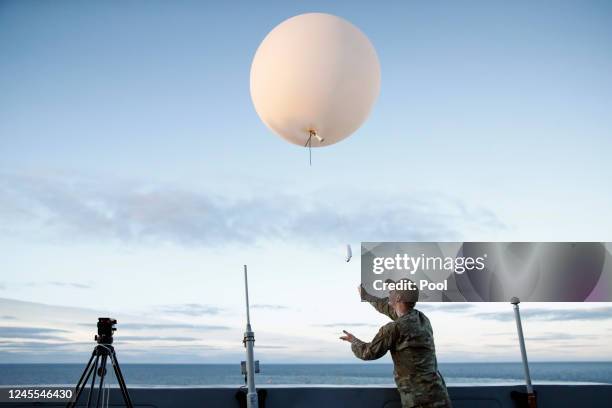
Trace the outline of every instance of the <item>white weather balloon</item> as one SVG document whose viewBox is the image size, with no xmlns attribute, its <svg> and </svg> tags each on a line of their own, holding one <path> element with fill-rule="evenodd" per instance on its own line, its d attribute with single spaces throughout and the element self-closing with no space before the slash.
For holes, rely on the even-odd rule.
<svg viewBox="0 0 612 408">
<path fill-rule="evenodd" d="M 360 30 L 344 19 L 324 13 L 308 13 L 289 18 L 274 28 L 264 39 L 257 50 L 251 67 L 250 84 L 251 97 L 256 110 L 262 121 L 272 130 L 289 142 L 302 146 L 306 146 L 312 131 L 318 136 L 311 140 L 312 147 L 331 145 L 347 137 L 360 127 L 367 117 L 379 92 L 380 86 L 380 68 L 376 51 L 368 39 Z"/>
</svg>

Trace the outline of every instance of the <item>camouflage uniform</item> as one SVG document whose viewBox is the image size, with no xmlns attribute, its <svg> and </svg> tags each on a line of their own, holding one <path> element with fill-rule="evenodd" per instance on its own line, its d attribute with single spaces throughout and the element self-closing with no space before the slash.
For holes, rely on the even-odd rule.
<svg viewBox="0 0 612 408">
<path fill-rule="evenodd" d="M 404 315 L 398 318 L 392 307 L 388 305 L 387 299 L 382 299 L 366 294 L 364 299 L 368 301 L 380 312 L 390 317 L 393 321 L 382 327 L 372 341 L 368 343 L 356 339 L 352 342 L 351 349 L 358 358 L 365 360 L 373 360 L 381 357 L 390 351 L 394 364 L 394 376 L 401 399 L 402 408 L 450 408 L 451 404 L 443 378 L 438 371 L 432 328 L 428 319 L 423 313 L 412 308 Z"/>
</svg>

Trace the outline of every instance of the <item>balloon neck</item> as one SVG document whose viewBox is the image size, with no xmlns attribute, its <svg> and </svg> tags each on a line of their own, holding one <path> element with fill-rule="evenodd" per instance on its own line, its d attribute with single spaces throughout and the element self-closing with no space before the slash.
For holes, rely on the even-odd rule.
<svg viewBox="0 0 612 408">
<path fill-rule="evenodd" d="M 309 137 L 309 141 L 313 138 L 315 138 L 319 143 L 323 143 L 325 140 L 324 138 L 319 135 L 318 134 L 316 131 L 311 129 L 309 132 L 310 136 Z"/>
</svg>

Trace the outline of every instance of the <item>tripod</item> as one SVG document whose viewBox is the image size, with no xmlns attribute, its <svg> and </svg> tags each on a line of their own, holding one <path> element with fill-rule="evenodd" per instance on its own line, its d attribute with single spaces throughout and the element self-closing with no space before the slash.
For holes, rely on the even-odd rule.
<svg viewBox="0 0 612 408">
<path fill-rule="evenodd" d="M 131 400 L 122 374 L 119 365 L 113 345 L 100 343 L 94 348 L 92 355 L 87 364 L 78 382 L 76 387 L 74 400 L 68 403 L 67 408 L 71 408 L 75 407 L 84 389 L 87 385 L 90 376 L 93 374 L 87 401 L 87 408 L 91 407 L 91 404 L 96 381 L 96 375 L 100 377 L 97 395 L 96 407 L 100 407 L 100 402 L 103 392 L 104 379 L 107 372 L 106 367 L 107 359 L 110 359 L 112 365 L 126 406 L 129 408 L 134 408 Z"/>
</svg>

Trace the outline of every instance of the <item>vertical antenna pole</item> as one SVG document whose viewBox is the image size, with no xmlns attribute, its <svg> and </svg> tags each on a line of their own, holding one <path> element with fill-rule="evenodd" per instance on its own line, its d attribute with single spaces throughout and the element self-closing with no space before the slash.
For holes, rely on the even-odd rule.
<svg viewBox="0 0 612 408">
<path fill-rule="evenodd" d="M 536 408 L 536 400 L 532 385 L 528 362 L 526 349 L 521 320 L 520 315 L 519 306 L 520 300 L 516 297 L 511 298 L 511 304 L 513 305 L 520 347 L 525 377 L 527 394 L 527 400 L 529 408 Z"/>
<path fill-rule="evenodd" d="M 245 290 L 246 306 L 247 326 L 247 330 L 251 331 L 250 326 L 250 318 L 249 301 L 248 282 L 247 269 L 247 265 L 244 265 L 244 276 Z"/>
<path fill-rule="evenodd" d="M 254 365 L 254 354 L 253 349 L 255 340 L 254 333 L 251 327 L 250 320 L 249 303 L 248 288 L 247 265 L 244 265 L 244 279 L 245 283 L 246 305 L 247 321 L 246 330 L 244 336 L 244 341 L 247 352 L 246 370 L 247 372 L 247 408 L 258 408 L 258 397 L 255 385 L 255 380 L 254 376 L 255 372 Z"/>
</svg>

